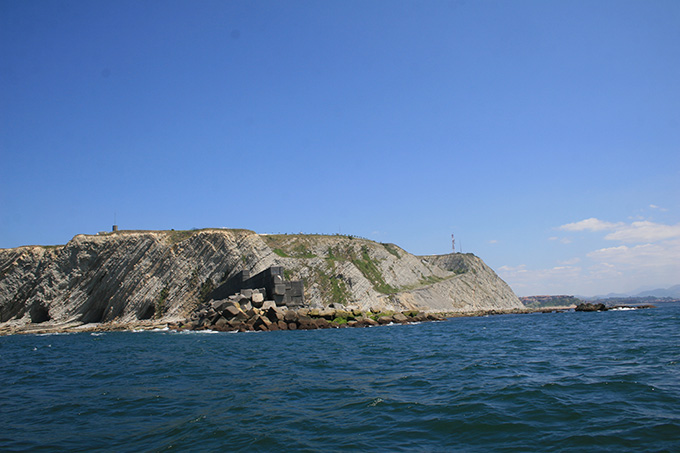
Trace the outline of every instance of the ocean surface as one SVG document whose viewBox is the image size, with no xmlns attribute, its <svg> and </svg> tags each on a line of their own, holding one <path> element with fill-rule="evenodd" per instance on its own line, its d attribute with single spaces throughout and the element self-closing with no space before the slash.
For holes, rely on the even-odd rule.
<svg viewBox="0 0 680 453">
<path fill-rule="evenodd" d="M 179 333 L 167 331 L 0 336 L 0 451 L 308 451 L 617 451 L 680 451 L 680 304 L 648 310 L 492 316 L 413 325 L 314 331 L 282 331 L 262 333 Z"/>
</svg>

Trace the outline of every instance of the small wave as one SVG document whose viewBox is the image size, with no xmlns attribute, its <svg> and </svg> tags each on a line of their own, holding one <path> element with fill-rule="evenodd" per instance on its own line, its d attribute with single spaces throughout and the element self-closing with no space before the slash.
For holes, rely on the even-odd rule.
<svg viewBox="0 0 680 453">
<path fill-rule="evenodd" d="M 223 332 L 212 330 L 181 330 L 183 331 L 178 331 L 175 333 L 182 334 L 214 334 L 225 333 Z"/>
<path fill-rule="evenodd" d="M 93 332 L 89 334 L 92 336 L 101 336 L 106 334 L 103 332 Z"/>
<path fill-rule="evenodd" d="M 383 402 L 385 401 L 381 398 L 374 398 L 368 405 L 368 407 L 374 407 Z"/>
</svg>

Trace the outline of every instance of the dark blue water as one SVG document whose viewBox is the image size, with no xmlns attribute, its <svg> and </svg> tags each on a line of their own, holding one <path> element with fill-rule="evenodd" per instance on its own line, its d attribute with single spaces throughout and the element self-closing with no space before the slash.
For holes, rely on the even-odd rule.
<svg viewBox="0 0 680 453">
<path fill-rule="evenodd" d="M 231 450 L 511 451 L 680 451 L 680 305 L 666 305 L 656 309 L 597 313 L 564 313 L 462 318 L 436 323 L 356 329 L 229 334 L 149 332 L 0 337 L 0 450 L 214 451 Z"/>
</svg>

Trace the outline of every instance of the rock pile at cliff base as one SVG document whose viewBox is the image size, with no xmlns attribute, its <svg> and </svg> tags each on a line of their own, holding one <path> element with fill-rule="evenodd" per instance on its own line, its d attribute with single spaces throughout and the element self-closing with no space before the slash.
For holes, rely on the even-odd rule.
<svg viewBox="0 0 680 453">
<path fill-rule="evenodd" d="M 366 327 L 391 324 L 404 324 L 418 322 L 445 320 L 444 316 L 426 313 L 415 310 L 399 312 L 372 310 L 367 312 L 357 309 L 311 309 L 307 308 L 293 309 L 278 306 L 272 301 L 263 301 L 260 307 L 255 307 L 250 299 L 242 299 L 241 301 L 231 300 L 210 301 L 191 314 L 190 318 L 183 322 L 169 324 L 168 328 L 181 330 L 250 331 L 300 330 L 354 327 Z M 256 300 L 261 298 L 255 296 Z"/>
</svg>

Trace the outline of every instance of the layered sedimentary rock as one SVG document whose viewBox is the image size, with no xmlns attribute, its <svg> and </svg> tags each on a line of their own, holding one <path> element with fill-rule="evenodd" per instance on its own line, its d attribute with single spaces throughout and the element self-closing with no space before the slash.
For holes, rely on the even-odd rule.
<svg viewBox="0 0 680 453">
<path fill-rule="evenodd" d="M 34 246 L 0 250 L 0 323 L 18 326 L 34 323 L 94 323 L 116 321 L 124 323 L 147 319 L 169 322 L 186 319 L 223 284 L 243 270 L 255 275 L 273 266 L 282 266 L 287 280 L 304 282 L 304 305 L 311 308 L 342 307 L 399 311 L 447 312 L 522 309 L 521 303 L 506 284 L 478 258 L 470 254 L 457 254 L 421 257 L 411 255 L 394 244 L 382 244 L 349 236 L 297 235 L 261 235 L 245 230 L 208 229 L 193 231 L 125 231 L 96 235 L 77 235 L 65 246 L 47 247 Z"/>
</svg>

